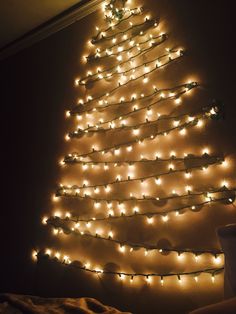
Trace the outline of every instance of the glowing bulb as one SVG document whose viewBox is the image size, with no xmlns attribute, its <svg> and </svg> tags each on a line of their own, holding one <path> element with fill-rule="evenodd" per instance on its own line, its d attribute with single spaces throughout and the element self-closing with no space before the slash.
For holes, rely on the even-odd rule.
<svg viewBox="0 0 236 314">
<path fill-rule="evenodd" d="M 166 216 L 162 216 L 162 220 L 165 222 L 167 222 L 169 219 L 168 215 L 164 215 Z"/>
<path fill-rule="evenodd" d="M 42 222 L 43 224 L 47 224 L 48 217 L 43 217 Z"/>
<path fill-rule="evenodd" d="M 82 168 L 83 170 L 87 170 L 88 169 L 88 165 L 87 164 L 83 164 Z"/>
<path fill-rule="evenodd" d="M 88 185 L 88 181 L 86 180 L 83 181 L 83 186 L 87 187 L 86 186 Z"/>
<path fill-rule="evenodd" d="M 220 264 L 221 262 L 221 257 L 219 256 L 215 256 L 214 259 L 214 263 L 216 264 Z"/>
<path fill-rule="evenodd" d="M 165 285 L 164 284 L 164 278 L 162 276 L 160 280 L 161 286 Z"/>
<path fill-rule="evenodd" d="M 182 281 L 181 276 L 179 274 L 178 276 L 178 281 L 181 285 Z"/>
<path fill-rule="evenodd" d="M 101 205 L 100 202 L 95 202 L 94 206 L 96 209 L 100 208 Z"/>
<path fill-rule="evenodd" d="M 54 213 L 54 217 L 59 217 L 60 218 L 62 214 L 60 214 L 62 213 L 58 211 Z"/>
<path fill-rule="evenodd" d="M 115 152 L 114 150 L 115 155 L 119 155 L 120 153 L 120 149 L 115 149 Z"/>
<path fill-rule="evenodd" d="M 131 152 L 132 150 L 132 146 L 128 146 L 127 149 L 128 152 Z"/>
<path fill-rule="evenodd" d="M 211 278 L 212 282 L 213 284 L 215 281 L 215 275 L 213 273 Z"/>
<path fill-rule="evenodd" d="M 147 276 L 146 279 L 147 283 L 151 283 L 152 282 L 152 278 L 149 276 Z"/>
<path fill-rule="evenodd" d="M 69 134 L 66 134 L 65 136 L 65 140 L 68 141 L 70 140 L 70 138 Z"/>
<path fill-rule="evenodd" d="M 119 247 L 120 252 L 125 253 L 126 249 L 124 245 L 122 246 L 121 244 Z"/>
<path fill-rule="evenodd" d="M 109 210 L 108 213 L 109 216 L 113 216 L 114 215 L 114 211 L 113 210 Z"/>
<path fill-rule="evenodd" d="M 181 98 L 176 98 L 175 101 L 176 104 L 180 104 L 181 102 Z"/>
<path fill-rule="evenodd" d="M 173 125 L 176 127 L 179 125 L 180 121 L 173 121 Z"/>
<path fill-rule="evenodd" d="M 139 129 L 134 129 L 133 132 L 134 135 L 139 135 L 140 131 Z"/>
<path fill-rule="evenodd" d="M 110 192 L 111 191 L 111 187 L 110 186 L 106 186 L 105 189 L 106 193 Z"/>
<path fill-rule="evenodd" d="M 198 121 L 196 125 L 197 127 L 201 128 L 203 125 L 204 124 L 202 120 L 201 119 L 199 120 Z"/>
<path fill-rule="evenodd" d="M 61 255 L 59 252 L 56 252 L 55 255 L 56 258 L 59 259 Z"/>
<path fill-rule="evenodd" d="M 148 78 L 146 76 L 143 80 L 143 83 L 147 84 L 146 83 L 148 82 Z"/>
<path fill-rule="evenodd" d="M 113 238 L 113 232 L 111 230 L 108 234 L 109 239 L 110 238 Z"/>
<path fill-rule="evenodd" d="M 139 209 L 136 205 L 136 207 L 134 207 L 133 211 L 134 209 L 134 213 L 138 213 L 139 211 Z"/>
<path fill-rule="evenodd" d="M 224 160 L 221 165 L 224 167 L 227 167 L 229 164 L 227 160 Z"/>
<path fill-rule="evenodd" d="M 50 256 L 52 253 L 53 252 L 49 249 L 47 249 L 46 252 L 46 254 Z"/>
<path fill-rule="evenodd" d="M 185 189 L 187 193 L 188 191 L 188 193 L 192 191 L 192 187 L 190 186 L 186 186 Z"/>
<path fill-rule="evenodd" d="M 221 185 L 223 186 L 221 187 L 226 187 L 226 189 L 229 185 L 228 181 L 224 181 L 226 180 L 222 181 Z"/>
<path fill-rule="evenodd" d="M 147 223 L 149 224 L 153 224 L 154 220 L 153 217 L 147 217 Z"/>
<path fill-rule="evenodd" d="M 184 127 L 182 130 L 181 129 L 179 133 L 183 136 L 186 135 L 186 129 Z"/>
<path fill-rule="evenodd" d="M 210 152 L 208 148 L 204 148 L 202 151 L 202 154 L 208 154 L 208 156 Z"/>
<path fill-rule="evenodd" d="M 187 179 L 191 178 L 192 174 L 190 172 L 186 172 L 185 175 L 185 176 Z"/>
<path fill-rule="evenodd" d="M 157 185 L 161 185 L 162 181 L 160 178 L 157 178 L 156 177 L 155 182 Z"/>
</svg>

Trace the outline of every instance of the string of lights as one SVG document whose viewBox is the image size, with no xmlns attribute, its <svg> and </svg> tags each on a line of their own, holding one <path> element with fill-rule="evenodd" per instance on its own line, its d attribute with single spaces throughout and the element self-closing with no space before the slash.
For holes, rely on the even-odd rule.
<svg viewBox="0 0 236 314">
<path fill-rule="evenodd" d="M 99 119 L 99 125 L 94 124 L 96 125 L 86 124 L 88 125 L 84 129 L 78 128 L 84 132 L 88 131 L 96 127 L 96 128 L 100 128 L 105 124 L 110 124 L 119 119 L 122 126 L 123 127 L 125 127 L 126 121 L 122 119 L 124 119 L 145 110 L 147 110 L 146 114 L 147 114 L 146 118 L 148 121 L 148 116 L 153 114 L 152 113 L 151 108 L 156 105 L 165 101 L 172 100 L 174 100 L 177 104 L 181 102 L 181 101 L 180 97 L 186 93 L 188 91 L 182 91 L 177 94 L 175 93 L 170 93 L 168 97 L 166 95 L 162 93 L 160 94 L 160 98 L 151 103 L 149 103 L 139 108 L 138 107 L 137 105 L 134 105 L 133 109 L 121 115 L 120 114 L 115 116 L 114 117 L 104 121 L 103 119 Z M 160 114 L 157 114 L 158 118 L 160 118 Z M 111 125 L 112 128 L 112 123 Z"/>
<path fill-rule="evenodd" d="M 164 116 L 159 115 L 153 120 L 150 119 L 153 113 L 148 106 L 147 115 L 144 117 L 145 121 L 141 122 L 134 125 L 126 125 L 127 122 L 122 119 L 130 115 L 130 112 L 118 117 L 114 117 L 108 121 L 106 123 L 109 126 L 106 128 L 102 127 L 101 124 L 93 129 L 90 125 L 85 129 L 81 129 L 80 127 L 75 131 L 67 133 L 70 138 L 82 138 L 82 137 L 97 133 L 102 133 L 102 134 L 113 131 L 122 131 L 137 130 L 142 130 L 143 127 L 149 127 L 158 126 L 160 122 L 164 121 L 173 120 L 175 124 L 180 123 L 181 119 L 187 118 L 191 120 L 194 116 L 194 113 L 185 113 L 178 115 L 173 116 L 169 115 L 162 115 Z M 203 111 L 210 118 L 212 114 L 215 115 L 217 114 L 214 109 L 214 107 L 203 107 L 201 111 Z M 122 126 L 118 126 L 113 122 L 119 119 L 121 121 Z M 155 103 L 160 102 L 158 99 Z M 153 102 L 150 106 L 154 106 Z M 102 123 L 103 126 L 105 123 Z"/>
<path fill-rule="evenodd" d="M 79 270 L 91 273 L 98 275 L 112 275 L 116 276 L 120 280 L 124 280 L 125 278 L 129 278 L 131 283 L 133 282 L 134 278 L 143 277 L 148 284 L 152 282 L 151 278 L 155 277 L 159 277 L 160 281 L 160 285 L 163 286 L 165 282 L 164 278 L 172 277 L 176 277 L 178 283 L 182 284 L 182 278 L 185 276 L 189 276 L 194 278 L 195 282 L 199 282 L 199 276 L 204 273 L 210 275 L 212 283 L 214 283 L 217 275 L 223 272 L 224 267 L 200 269 L 200 270 L 189 272 L 153 273 L 145 273 L 137 272 L 131 273 L 119 271 L 111 271 L 106 269 L 98 268 L 91 268 L 90 263 L 83 263 L 76 261 L 71 261 L 70 257 L 66 255 L 62 255 L 61 253 L 57 251 L 53 254 L 53 251 L 50 249 L 46 249 L 45 252 L 41 251 L 33 251 L 32 256 L 34 260 L 40 260 L 44 258 L 51 258 L 55 261 L 59 262 L 63 265 L 73 267 Z"/>
<path fill-rule="evenodd" d="M 128 174 L 128 179 L 121 179 L 121 176 L 118 175 L 114 181 L 93 185 L 91 185 L 83 183 L 83 186 L 78 186 L 77 188 L 81 190 L 83 189 L 99 187 L 104 187 L 106 191 L 106 192 L 110 192 L 111 188 L 112 185 L 117 184 L 121 184 L 125 183 L 130 182 L 140 181 L 141 183 L 149 179 L 154 179 L 157 185 L 161 185 L 161 181 L 160 177 L 162 177 L 171 174 L 184 172 L 188 177 L 191 176 L 191 171 L 196 170 L 200 170 L 204 171 L 207 167 L 221 163 L 222 162 L 216 161 L 211 161 L 213 162 L 208 162 L 200 166 L 199 165 L 186 168 L 186 167 L 179 169 L 174 169 L 174 165 L 172 163 L 168 165 L 168 171 L 155 173 L 155 174 L 144 176 L 136 178 L 131 178 L 130 174 L 129 176 Z M 63 190 L 68 188 L 67 187 L 62 185 L 61 187 Z"/>
<path fill-rule="evenodd" d="M 177 193 L 176 190 L 172 190 L 171 193 L 166 196 L 156 196 L 156 197 L 143 194 L 142 197 L 136 197 L 132 194 L 129 198 L 125 197 L 121 198 L 111 198 L 99 197 L 101 198 L 96 197 L 92 197 L 87 190 L 84 195 L 80 195 L 80 189 L 76 186 L 68 186 L 63 189 L 60 187 L 56 190 L 56 193 L 53 199 L 56 201 L 58 197 L 74 198 L 83 199 L 94 201 L 95 208 L 99 208 L 101 206 L 101 202 L 105 202 L 109 204 L 112 202 L 117 202 L 120 204 L 128 202 L 133 202 L 137 203 L 142 202 L 159 202 L 173 200 L 178 200 L 186 198 L 192 198 L 196 197 L 203 196 L 208 200 L 212 199 L 212 194 L 223 192 L 224 193 L 226 192 L 230 194 L 229 198 L 229 202 L 232 203 L 234 202 L 235 193 L 235 188 L 228 189 L 228 182 L 223 181 L 221 187 L 221 188 L 210 189 L 198 192 L 199 191 L 193 191 L 193 188 L 190 186 L 186 186 L 185 189 L 186 193 L 182 194 Z M 96 187 L 95 190 L 95 195 L 96 193 Z"/>
<path fill-rule="evenodd" d="M 95 100 L 99 100 L 105 97 L 108 97 L 120 89 L 120 88 L 125 87 L 131 82 L 134 82 L 142 78 L 143 78 L 143 83 L 145 83 L 145 85 L 148 81 L 148 76 L 157 70 L 175 61 L 181 57 L 183 56 L 183 54 L 179 55 L 179 50 L 177 50 L 174 52 L 178 54 L 177 55 L 175 58 L 168 58 L 168 60 L 167 62 L 162 64 L 156 63 L 156 64 L 155 68 L 154 68 L 147 73 L 145 74 L 143 74 L 134 78 L 131 77 L 127 82 L 121 83 L 123 82 L 118 82 L 118 86 L 115 87 L 109 91 L 94 98 L 90 95 L 87 98 L 87 103 L 83 102 L 83 105 L 85 105 Z"/>
<path fill-rule="evenodd" d="M 127 251 L 132 252 L 138 249 L 142 249 L 146 252 L 145 256 L 147 256 L 151 251 L 155 251 L 160 253 L 173 252 L 177 253 L 178 256 L 180 256 L 184 253 L 191 253 L 195 256 L 193 257 L 208 253 L 212 255 L 217 258 L 220 254 L 224 253 L 220 250 L 216 249 L 212 250 L 208 250 L 179 248 L 178 249 L 165 247 L 165 248 L 161 247 L 157 247 L 157 245 L 153 245 L 140 243 L 134 243 L 126 241 L 122 241 L 115 239 L 112 231 L 109 231 L 107 237 L 102 235 L 103 234 L 102 230 L 96 230 L 95 234 L 91 233 L 91 231 L 87 232 L 80 230 L 80 226 L 78 223 L 74 223 L 71 228 L 71 226 L 67 224 L 68 220 L 63 220 L 58 217 L 52 217 L 47 220 L 47 225 L 52 226 L 55 230 L 54 234 L 59 234 L 60 232 L 64 232 L 64 234 L 68 235 L 72 234 L 76 236 L 90 238 L 95 239 L 101 241 L 106 241 L 110 242 L 114 244 L 118 244 L 118 248 L 121 253 L 125 253 Z M 196 263 L 198 260 L 196 258 Z M 216 261 L 219 262 L 219 260 Z"/>
<path fill-rule="evenodd" d="M 100 100 L 97 107 L 88 108 L 87 109 L 88 105 L 85 106 L 82 100 L 79 100 L 79 105 L 77 105 L 71 110 L 66 112 L 66 116 L 75 115 L 80 119 L 82 119 L 81 114 L 86 113 L 99 111 L 98 112 L 105 110 L 110 107 L 123 105 L 127 105 L 146 100 L 148 100 L 160 94 L 162 99 L 169 99 L 170 97 L 174 97 L 177 104 L 181 102 L 181 99 L 179 98 L 181 95 L 191 91 L 191 90 L 200 86 L 198 82 L 190 82 L 184 84 L 178 85 L 174 87 L 168 88 L 159 89 L 155 86 L 153 86 L 153 92 L 148 94 L 142 94 L 138 97 L 137 94 L 132 94 L 129 99 L 123 96 L 122 96 L 118 102 L 112 102 L 110 103 L 106 100 Z M 100 120 L 99 123 L 103 123 L 103 120 Z M 169 93 L 169 97 L 166 94 Z M 144 107 L 147 108 L 147 106 Z M 93 99 L 96 100 L 98 99 Z"/>
<path fill-rule="evenodd" d="M 130 27 L 124 30 L 116 32 L 109 36 L 106 35 L 106 32 L 100 32 L 98 37 L 93 37 L 91 41 L 91 44 L 95 44 L 106 41 L 116 39 L 118 36 L 123 35 L 135 30 L 135 29 L 140 28 L 143 26 L 147 26 L 152 27 L 152 26 L 156 27 L 158 26 L 158 22 L 154 19 L 149 19 L 148 15 L 144 18 L 144 22 L 135 24 L 131 23 L 133 22 L 128 23 L 130 24 Z M 141 30 L 140 32 L 142 36 L 142 33 L 145 31 Z"/>
<path fill-rule="evenodd" d="M 79 217 L 66 211 L 64 218 L 65 221 L 70 221 L 74 222 L 78 225 L 81 223 L 85 223 L 89 228 L 93 223 L 100 222 L 107 222 L 115 220 L 124 219 L 131 219 L 139 217 L 145 218 L 148 225 L 153 225 L 154 221 L 153 217 L 157 216 L 161 217 L 163 222 L 166 222 L 170 219 L 169 214 L 173 213 L 177 216 L 182 215 L 189 211 L 196 211 L 197 209 L 201 209 L 208 205 L 224 202 L 229 202 L 228 204 L 232 205 L 233 198 L 229 201 L 229 197 L 223 197 L 219 198 L 212 198 L 203 202 L 193 203 L 190 205 L 179 206 L 179 207 L 167 209 L 163 212 L 164 211 L 156 211 L 140 212 L 139 207 L 135 206 L 133 209 L 133 213 L 127 214 L 125 209 L 123 206 L 120 210 L 120 215 L 115 215 L 113 209 L 108 209 L 108 215 L 103 217 L 96 217 L 80 218 L 80 214 Z M 54 215 L 54 218 L 58 217 L 63 220 L 61 212 L 57 211 Z M 46 225 L 48 218 L 43 216 L 42 222 Z M 111 203 L 109 207 L 112 208 Z"/>
<path fill-rule="evenodd" d="M 115 155 L 119 155 L 120 153 L 120 148 L 123 147 L 132 147 L 128 149 L 132 150 L 133 145 L 137 145 L 137 144 L 141 145 L 144 141 L 145 140 L 152 140 L 159 136 L 166 136 L 174 131 L 179 130 L 179 132 L 181 136 L 185 136 L 187 132 L 187 129 L 195 126 L 198 127 L 202 127 L 203 125 L 203 120 L 209 119 L 209 116 L 205 113 L 204 113 L 188 120 L 187 122 L 177 123 L 172 127 L 170 127 L 166 128 L 161 131 L 153 131 L 151 136 L 150 134 L 140 137 L 138 137 L 140 131 L 139 129 L 135 130 L 132 131 L 134 136 L 135 136 L 135 139 L 125 142 L 117 144 L 112 145 L 105 148 L 98 149 L 93 146 L 92 145 L 92 149 L 90 152 L 84 153 L 77 155 L 80 157 L 87 157 L 96 154 L 100 153 L 104 154 L 113 151 Z M 71 139 L 69 135 L 68 134 L 64 137 L 67 141 Z"/>
<path fill-rule="evenodd" d="M 126 83 L 137 80 L 139 78 L 144 77 L 145 80 L 144 83 L 147 83 L 147 77 L 159 68 L 169 63 L 168 61 L 172 61 L 184 55 L 184 51 L 180 49 L 168 49 L 168 53 L 155 58 L 149 61 L 144 62 L 136 66 L 131 67 L 122 71 L 121 67 L 125 64 L 131 64 L 134 62 L 132 59 L 137 57 L 146 52 L 156 47 L 157 46 L 152 46 L 140 52 L 136 55 L 114 67 L 108 69 L 102 70 L 99 68 L 95 74 L 92 74 L 92 72 L 88 72 L 88 76 L 84 78 L 80 79 L 76 79 L 75 84 L 78 85 L 82 85 L 86 86 L 89 83 L 93 83 L 98 81 L 110 79 L 116 76 L 122 77 L 123 80 L 128 80 Z M 142 75 L 135 77 L 134 73 L 138 70 L 143 71 Z M 118 81 L 118 85 L 124 85 L 125 83 L 121 81 Z M 123 56 L 119 55 L 117 60 L 121 61 Z M 162 63 L 162 59 L 167 59 L 167 61 Z M 128 74 L 130 75 L 129 80 L 127 79 Z M 147 67 L 152 63 L 152 68 L 151 66 Z M 132 74 L 128 73 L 132 72 Z"/>
<path fill-rule="evenodd" d="M 121 40 L 118 42 L 116 38 L 113 38 L 112 40 L 112 44 L 103 50 L 102 48 L 98 48 L 102 54 L 103 51 L 110 50 L 121 45 L 126 45 L 127 43 L 131 45 L 132 43 L 133 45 L 133 41 L 140 37 L 146 36 L 146 32 L 138 32 L 140 33 L 133 34 L 130 36 L 129 36 L 126 34 L 123 35 L 122 40 Z M 90 55 L 86 56 L 84 56 L 84 58 L 86 61 L 90 61 L 89 60 Z M 146 31 L 154 26 L 152 25 L 148 25 L 146 29 Z M 149 36 L 154 36 L 151 34 L 149 34 Z M 164 33 L 160 34 L 163 35 L 164 35 Z M 90 42 L 91 44 L 91 41 Z"/>
<path fill-rule="evenodd" d="M 65 198 L 70 204 L 72 198 L 79 201 L 80 206 L 89 206 L 94 216 L 84 214 L 87 209 L 81 207 L 65 212 L 58 209 L 48 218 L 44 217 L 41 222 L 52 229 L 54 235 L 63 234 L 80 239 L 91 239 L 92 243 L 109 244 L 123 254 L 133 254 L 137 251 L 144 256 L 155 254 L 159 257 L 170 255 L 176 257 L 178 262 L 192 259 L 196 262 L 206 262 L 205 257 L 211 257 L 207 262 L 218 266 L 182 272 L 150 272 L 128 271 L 109 269 L 110 266 L 100 267 L 93 267 L 87 262 L 72 261 L 70 257 L 52 249 L 34 251 L 32 255 L 34 259 L 51 259 L 63 265 L 73 267 L 99 276 L 112 275 L 120 280 L 128 280 L 131 284 L 135 278 L 143 278 L 148 285 L 157 277 L 161 286 L 169 282 L 165 278 L 172 277 L 177 283 L 185 284 L 185 276 L 192 277 L 196 283 L 201 281 L 201 274 L 209 274 L 213 284 L 217 275 L 223 272 L 223 251 L 217 248 L 187 248 L 150 243 L 145 243 L 142 238 L 137 241 L 128 239 L 122 229 L 114 230 L 114 222 L 136 222 L 136 217 L 147 223 L 147 227 L 155 227 L 154 223 L 161 222 L 165 223 L 171 219 L 191 211 L 195 213 L 207 207 L 220 204 L 233 207 L 236 197 L 236 190 L 229 182 L 224 180 L 215 188 L 206 186 L 205 182 L 198 187 L 193 188 L 192 181 L 187 181 L 187 185 L 175 183 L 170 187 L 166 186 L 164 176 L 182 174 L 187 180 L 197 171 L 206 171 L 213 166 L 225 165 L 227 162 L 223 156 L 209 156 L 209 149 L 204 149 L 201 156 L 183 154 L 184 157 L 177 157 L 173 151 L 165 158 L 161 158 L 161 152 L 154 152 L 155 159 L 145 158 L 139 151 L 137 157 L 119 159 L 125 151 L 130 152 L 138 145 L 138 149 L 150 141 L 154 146 L 160 135 L 166 137 L 176 130 L 183 137 L 191 127 L 201 128 L 207 120 L 219 120 L 222 116 L 221 104 L 215 103 L 191 113 L 161 115 L 151 108 L 162 102 L 170 100 L 177 104 L 181 103 L 181 97 L 199 85 L 197 82 L 190 82 L 167 89 L 159 89 L 154 86 L 152 92 L 139 94 L 126 95 L 129 91 L 123 92 L 127 86 L 131 91 L 136 90 L 136 82 L 145 84 L 151 81 L 152 74 L 183 56 L 185 51 L 175 48 L 163 48 L 164 52 L 154 58 L 154 50 L 168 39 L 168 34 L 157 31 L 158 21 L 147 16 L 143 17 L 143 8 L 125 8 L 126 0 L 109 0 L 103 7 L 108 27 L 96 28 L 97 32 L 88 43 L 95 46 L 91 54 L 82 58 L 87 62 L 109 60 L 112 65 L 98 67 L 96 71 L 90 69 L 85 77 L 75 79 L 75 85 L 93 89 L 95 82 L 108 82 L 112 87 L 106 87 L 102 93 L 97 95 L 89 95 L 84 99 L 80 99 L 72 109 L 66 112 L 66 116 L 76 116 L 81 123 L 75 131 L 70 132 L 65 136 L 66 140 L 79 139 L 86 135 L 103 134 L 118 134 L 125 135 L 122 143 L 109 137 L 107 147 L 99 143 L 91 144 L 85 153 L 74 152 L 66 155 L 60 165 L 80 165 L 84 176 L 86 171 L 99 167 L 99 171 L 118 170 L 113 175 L 108 173 L 102 183 L 97 175 L 98 183 L 90 182 L 90 172 L 87 180 L 83 176 L 75 185 L 60 184 L 52 197 L 55 202 Z M 126 188 L 132 182 L 138 182 L 140 186 L 131 184 L 132 189 L 119 192 L 111 186 Z M 127 118 L 142 112 L 143 116 L 138 116 L 138 121 L 133 122 Z M 156 167 L 151 170 L 140 168 L 140 165 Z M 132 170 L 146 170 L 145 175 L 141 172 L 136 173 Z M 151 189 L 145 186 L 147 179 Z M 106 154 L 116 156 L 108 159 Z M 129 169 L 117 170 L 121 166 Z M 118 92 L 118 99 L 112 96 Z M 129 131 L 132 133 L 123 133 L 118 131 Z M 104 112 L 110 116 L 98 114 Z M 110 113 L 113 108 L 118 110 Z M 118 114 L 119 109 L 124 110 Z"/>
<path fill-rule="evenodd" d="M 108 57 L 116 57 L 125 53 L 128 53 L 128 56 L 130 56 L 130 51 L 136 49 L 139 51 L 139 55 L 132 55 L 132 59 L 137 57 L 138 56 L 142 53 L 144 53 L 151 50 L 147 48 L 143 50 L 139 47 L 144 45 L 149 44 L 149 48 L 155 47 L 161 44 L 168 38 L 168 34 L 163 34 L 155 36 L 154 36 L 150 34 L 148 38 L 143 40 L 139 42 L 135 42 L 134 37 L 129 41 L 129 45 L 127 48 L 123 48 L 125 47 L 120 44 L 128 41 L 126 40 L 120 42 L 120 43 L 112 45 L 108 48 L 103 49 L 99 48 L 96 48 L 96 52 L 92 54 L 91 54 L 86 57 L 88 62 L 99 58 L 100 60 L 105 58 Z M 114 47 L 117 47 L 116 52 L 114 51 Z M 159 40 L 156 43 L 155 40 Z"/>
<path fill-rule="evenodd" d="M 84 166 L 96 166 L 94 165 L 103 166 L 104 170 L 108 170 L 110 165 L 116 166 L 125 165 L 134 166 L 132 165 L 145 163 L 147 164 L 172 162 L 174 162 L 172 161 L 185 163 L 187 161 L 202 160 L 206 161 L 210 159 L 220 163 L 225 164 L 226 161 L 224 157 L 211 155 L 204 153 L 200 156 L 198 156 L 190 154 L 183 157 L 177 157 L 175 152 L 171 150 L 170 154 L 170 158 L 160 158 L 157 154 L 155 158 L 156 159 L 141 158 L 143 159 L 137 160 L 129 160 L 97 161 L 83 161 L 79 159 L 77 153 L 70 154 L 66 155 L 62 162 L 64 163 L 62 164 L 80 164 Z"/>
</svg>

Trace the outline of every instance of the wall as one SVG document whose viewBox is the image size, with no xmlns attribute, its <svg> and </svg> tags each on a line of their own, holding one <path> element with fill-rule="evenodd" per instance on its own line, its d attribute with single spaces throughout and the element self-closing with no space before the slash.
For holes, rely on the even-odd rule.
<svg viewBox="0 0 236 314">
<path fill-rule="evenodd" d="M 214 302 L 222 298 L 223 293 L 222 284 L 213 286 L 204 285 L 193 289 L 188 286 L 181 288 L 174 286 L 163 291 L 146 285 L 139 285 L 131 289 L 126 285 L 104 279 L 98 280 L 93 277 L 71 271 L 46 263 L 37 269 L 32 263 L 30 255 L 32 247 L 60 245 L 61 241 L 56 241 L 49 230 L 41 225 L 40 221 L 45 212 L 50 212 L 51 205 L 51 195 L 60 179 L 58 160 L 71 148 L 64 142 L 64 134 L 70 127 L 70 122 L 65 120 L 64 115 L 67 108 L 74 104 L 78 96 L 78 90 L 72 87 L 74 78 L 84 70 L 80 57 L 84 52 L 86 43 L 93 33 L 94 26 L 100 19 L 99 12 L 80 21 L 1 63 L 2 113 L 2 152 L 3 182 L 2 193 L 3 197 L 1 227 L 2 248 L 1 253 L 1 291 L 44 295 L 49 296 L 90 296 L 125 310 L 130 310 L 136 313 L 157 313 L 157 307 L 161 313 L 182 313 L 197 306 Z M 170 84 L 177 81 L 177 73 L 181 81 L 192 75 L 203 81 L 206 88 L 201 89 L 201 97 L 195 96 L 187 102 L 217 98 L 225 102 L 226 120 L 212 125 L 192 142 L 190 135 L 188 144 L 198 148 L 199 143 L 215 147 L 220 151 L 229 153 L 232 159 L 235 152 L 235 121 L 234 88 L 235 82 L 233 38 L 234 29 L 233 20 L 233 9 L 230 4 L 222 1 L 207 2 L 202 0 L 197 2 L 166 0 L 159 3 L 150 0 L 146 0 L 144 5 L 151 9 L 153 15 L 160 15 L 171 34 L 170 42 L 180 44 L 188 50 L 187 56 L 174 68 L 166 70 L 161 79 L 167 79 Z M 231 207 L 223 211 L 210 210 L 190 218 L 193 226 L 190 231 L 188 224 L 183 223 L 175 227 L 170 224 L 162 230 L 166 236 L 170 234 L 186 240 L 186 244 L 205 245 L 209 247 L 217 245 L 214 234 L 215 226 L 236 221 Z M 112 251 L 112 259 L 120 258 L 112 248 L 107 246 L 104 251 L 94 243 L 90 250 L 96 248 L 94 260 L 102 259 L 108 253 Z M 65 237 L 66 248 L 74 255 L 79 248 L 74 240 L 69 244 Z M 82 242 L 80 248 L 85 255 L 87 242 Z"/>
</svg>

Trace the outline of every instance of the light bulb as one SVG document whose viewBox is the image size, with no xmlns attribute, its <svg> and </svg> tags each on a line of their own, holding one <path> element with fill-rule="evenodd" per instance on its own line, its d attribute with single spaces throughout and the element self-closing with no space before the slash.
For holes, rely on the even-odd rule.
<svg viewBox="0 0 236 314">
<path fill-rule="evenodd" d="M 154 220 L 153 217 L 147 217 L 147 223 L 149 224 L 153 224 Z"/>
<path fill-rule="evenodd" d="M 162 181 L 160 178 L 157 178 L 156 177 L 155 182 L 157 185 L 161 185 Z"/>
<path fill-rule="evenodd" d="M 125 246 L 120 245 L 119 248 L 120 252 L 125 253 L 126 249 Z"/>
<path fill-rule="evenodd" d="M 133 132 L 134 135 L 139 135 L 140 131 L 139 129 L 134 129 Z"/>
</svg>

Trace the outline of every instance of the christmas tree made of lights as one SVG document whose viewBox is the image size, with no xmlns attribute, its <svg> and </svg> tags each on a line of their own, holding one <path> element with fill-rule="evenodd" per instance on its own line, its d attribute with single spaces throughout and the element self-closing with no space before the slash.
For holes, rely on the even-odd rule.
<svg viewBox="0 0 236 314">
<path fill-rule="evenodd" d="M 169 280 L 175 280 L 177 284 L 187 280 L 198 282 L 203 278 L 215 280 L 217 274 L 223 272 L 223 252 L 219 249 L 204 249 L 175 246 L 158 240 L 155 236 L 162 236 L 156 231 L 164 224 L 174 224 L 188 214 L 200 215 L 209 206 L 230 206 L 235 200 L 235 190 L 224 180 L 217 181 L 228 164 L 224 156 L 213 154 L 207 148 L 201 147 L 198 154 L 183 150 L 186 145 L 191 148 L 188 133 L 200 132 L 209 123 L 214 123 L 223 115 L 221 106 L 216 102 L 206 103 L 197 108 L 185 107 L 184 100 L 202 85 L 198 82 L 190 81 L 171 86 L 160 87 L 159 80 L 161 73 L 183 58 L 184 50 L 180 48 L 168 48 L 168 35 L 160 30 L 159 21 L 148 16 L 142 7 L 133 7 L 129 1 L 112 0 L 103 6 L 106 26 L 96 28 L 96 35 L 89 41 L 90 53 L 83 58 L 87 68 L 87 74 L 74 81 L 83 96 L 73 108 L 66 113 L 67 118 L 77 127 L 65 136 L 72 150 L 61 161 L 63 183 L 58 186 L 54 198 L 56 210 L 51 217 L 44 217 L 43 222 L 51 227 L 54 234 L 77 242 L 86 241 L 86 247 L 81 255 L 76 255 L 78 249 L 75 245 L 73 258 L 64 252 L 66 248 L 64 243 L 63 254 L 57 250 L 48 249 L 36 252 L 37 257 L 52 257 L 66 265 L 73 265 L 82 271 L 100 276 L 116 277 L 125 282 L 143 282 L 147 284 L 155 281 L 162 286 Z M 175 263 L 191 260 L 196 264 L 192 269 L 186 268 L 181 272 L 177 265 L 175 271 L 164 269 L 165 262 L 169 258 Z M 206 174 L 213 168 L 217 179 L 212 183 Z M 189 233 L 195 232 L 189 223 Z M 159 260 L 163 260 L 162 266 L 157 266 Z M 112 267 L 107 266 L 110 262 L 117 265 Z M 89 251 L 90 245 L 95 253 Z"/>
</svg>

